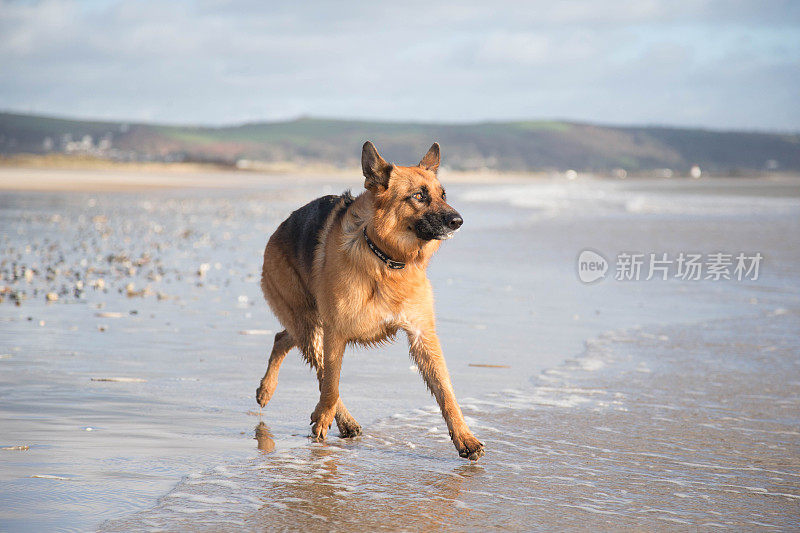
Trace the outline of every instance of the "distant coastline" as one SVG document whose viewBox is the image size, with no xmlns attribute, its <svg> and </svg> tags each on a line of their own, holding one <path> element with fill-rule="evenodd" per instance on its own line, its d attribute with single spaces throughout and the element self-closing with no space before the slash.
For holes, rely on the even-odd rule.
<svg viewBox="0 0 800 533">
<path fill-rule="evenodd" d="M 0 165 L 67 168 L 118 165 L 145 169 L 165 163 L 171 168 L 200 165 L 203 169 L 250 170 L 271 173 L 357 169 L 361 143 L 369 139 L 379 144 L 390 160 L 409 164 L 435 140 L 443 146 L 443 164 L 451 170 L 463 172 L 541 173 L 550 174 L 573 172 L 623 177 L 630 176 L 676 177 L 692 175 L 757 175 L 761 173 L 800 172 L 800 133 L 774 133 L 645 126 L 613 126 L 557 121 L 488 122 L 465 124 L 403 123 L 305 118 L 290 121 L 253 123 L 218 127 L 182 126 L 106 121 L 75 120 L 23 114 L 0 113 Z"/>
</svg>

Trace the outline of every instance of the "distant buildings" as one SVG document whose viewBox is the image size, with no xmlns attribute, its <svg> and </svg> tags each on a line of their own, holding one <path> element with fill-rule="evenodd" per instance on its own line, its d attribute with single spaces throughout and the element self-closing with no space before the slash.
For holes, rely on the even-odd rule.
<svg viewBox="0 0 800 533">
<path fill-rule="evenodd" d="M 92 135 L 86 134 L 80 136 L 79 140 L 75 140 L 70 132 L 60 136 L 58 143 L 50 136 L 46 136 L 42 141 L 42 151 L 47 152 L 60 151 L 64 153 L 76 155 L 91 155 L 101 157 L 112 157 L 116 155 L 113 150 L 112 133 L 107 133 L 96 141 Z"/>
</svg>

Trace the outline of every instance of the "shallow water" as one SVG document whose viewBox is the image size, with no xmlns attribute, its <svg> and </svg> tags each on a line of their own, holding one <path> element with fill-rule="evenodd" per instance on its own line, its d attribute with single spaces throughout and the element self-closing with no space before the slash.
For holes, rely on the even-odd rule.
<svg viewBox="0 0 800 533">
<path fill-rule="evenodd" d="M 104 525 L 103 530 L 222 528 L 242 523 L 249 529 L 423 530 L 608 528 L 613 529 L 660 529 L 669 528 L 792 529 L 799 526 L 800 478 L 800 425 L 796 419 L 800 403 L 800 343 L 795 332 L 800 315 L 788 313 L 738 320 L 723 320 L 657 330 L 607 334 L 593 341 L 583 355 L 532 380 L 531 386 L 465 401 L 465 411 L 473 426 L 491 445 L 491 453 L 479 464 L 464 464 L 452 458 L 436 409 L 420 409 L 391 417 L 371 426 L 367 435 L 354 441 L 311 446 L 301 440 L 279 443 L 264 423 L 254 430 L 263 452 L 243 462 L 189 475 L 153 509 Z"/>
<path fill-rule="evenodd" d="M 727 180 L 715 186 L 648 182 L 552 182 L 510 187 L 450 185 L 447 192 L 466 220 L 464 230 L 443 246 L 429 270 L 437 295 L 438 327 L 459 400 L 475 433 L 487 444 L 487 456 L 476 465 L 457 458 L 437 409 L 399 342 L 384 349 L 347 351 L 340 388 L 347 405 L 366 430 L 363 438 L 309 443 L 307 419 L 316 402 L 314 378 L 293 352 L 284 364 L 276 397 L 261 414 L 253 398 L 277 324 L 261 299 L 257 282 L 263 245 L 274 226 L 305 200 L 345 188 L 308 183 L 249 190 L 95 194 L 2 194 L 0 198 L 4 283 L 25 294 L 16 307 L 10 294 L 0 306 L 0 448 L 0 460 L 0 523 L 3 529 L 212 529 L 244 522 L 251 528 L 487 529 L 731 527 L 737 529 L 798 527 L 798 328 L 800 253 L 787 240 L 800 229 L 800 205 L 794 184 Z M 611 256 L 617 252 L 761 251 L 766 257 L 758 282 L 687 282 L 675 281 L 579 283 L 574 269 L 577 253 L 588 246 Z M 58 302 L 45 304 L 46 292 L 58 292 Z M 24 270 L 36 270 L 28 283 Z"/>
</svg>

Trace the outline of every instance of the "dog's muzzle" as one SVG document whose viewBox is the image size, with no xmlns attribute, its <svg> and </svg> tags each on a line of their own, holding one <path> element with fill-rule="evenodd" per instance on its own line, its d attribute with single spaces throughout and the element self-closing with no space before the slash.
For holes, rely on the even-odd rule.
<svg viewBox="0 0 800 533">
<path fill-rule="evenodd" d="M 416 221 L 414 229 L 418 238 L 424 240 L 445 240 L 451 238 L 463 223 L 463 219 L 457 211 L 453 210 L 438 212 L 428 212 L 421 218 Z"/>
</svg>

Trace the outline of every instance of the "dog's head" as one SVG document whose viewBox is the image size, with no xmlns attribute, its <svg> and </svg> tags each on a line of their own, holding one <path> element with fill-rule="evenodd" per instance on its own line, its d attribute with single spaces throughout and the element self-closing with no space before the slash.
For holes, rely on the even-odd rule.
<svg viewBox="0 0 800 533">
<path fill-rule="evenodd" d="M 362 167 L 365 178 L 365 188 L 372 192 L 375 206 L 375 220 L 376 228 L 383 237 L 406 249 L 418 247 L 428 241 L 450 239 L 462 224 L 463 220 L 459 213 L 447 203 L 445 191 L 437 177 L 440 160 L 440 151 L 438 143 L 434 143 L 418 165 L 407 167 L 398 166 L 388 163 L 381 157 L 372 143 L 368 141 L 364 144 L 362 152 Z"/>
</svg>

